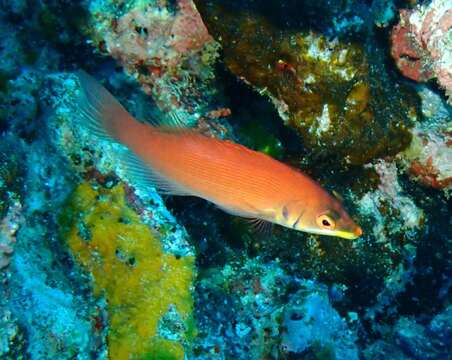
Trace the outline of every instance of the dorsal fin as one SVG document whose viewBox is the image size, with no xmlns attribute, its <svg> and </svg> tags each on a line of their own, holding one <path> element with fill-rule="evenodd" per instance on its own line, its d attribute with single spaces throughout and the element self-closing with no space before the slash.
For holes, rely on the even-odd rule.
<svg viewBox="0 0 452 360">
<path fill-rule="evenodd" d="M 162 125 L 169 127 L 182 129 L 187 128 L 188 124 L 186 120 L 177 110 L 175 110 L 170 112 L 165 116 L 163 122 L 162 120 Z"/>
<path fill-rule="evenodd" d="M 180 110 L 173 110 L 167 113 L 159 112 L 161 111 L 156 110 L 154 114 L 149 118 L 145 118 L 145 122 L 155 127 L 159 127 L 164 128 L 169 130 L 174 129 L 180 130 L 185 129 L 189 129 L 191 124 L 188 118 L 188 114 L 184 113 Z"/>
<path fill-rule="evenodd" d="M 95 135 L 104 139 L 118 140 L 118 133 L 125 127 L 127 122 L 137 122 L 116 99 L 96 80 L 85 72 L 81 70 L 76 73 L 80 86 L 80 93 L 77 99 L 72 105 L 74 112 L 79 114 L 84 121 L 83 125 Z"/>
<path fill-rule="evenodd" d="M 332 193 L 335 197 L 337 199 L 341 202 L 345 201 L 344 200 L 342 196 L 335 190 L 332 190 Z"/>
</svg>

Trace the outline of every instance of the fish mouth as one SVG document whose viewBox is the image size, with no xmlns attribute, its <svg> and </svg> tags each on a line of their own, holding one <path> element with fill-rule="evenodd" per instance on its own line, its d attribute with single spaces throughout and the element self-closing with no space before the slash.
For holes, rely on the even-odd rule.
<svg viewBox="0 0 452 360">
<path fill-rule="evenodd" d="M 353 240 L 359 237 L 363 234 L 361 227 L 357 226 L 354 231 L 338 231 L 333 235 L 346 239 Z"/>
<path fill-rule="evenodd" d="M 362 227 L 357 226 L 357 227 L 354 232 L 353 234 L 357 237 L 360 237 L 363 233 L 362 229 L 360 228 Z"/>
</svg>

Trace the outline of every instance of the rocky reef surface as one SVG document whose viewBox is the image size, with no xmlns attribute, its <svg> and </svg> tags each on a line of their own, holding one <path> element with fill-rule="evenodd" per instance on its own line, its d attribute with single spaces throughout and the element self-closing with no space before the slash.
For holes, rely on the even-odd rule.
<svg viewBox="0 0 452 360">
<path fill-rule="evenodd" d="M 452 350 L 451 276 L 452 270 L 451 202 L 452 176 L 452 133 L 450 99 L 452 66 L 450 62 L 451 10 L 450 1 L 327 1 L 152 0 L 16 1 L 0 2 L 0 310 L 0 359 L 447 359 Z M 329 191 L 339 196 L 364 233 L 359 239 L 347 240 L 298 232 L 276 226 L 269 235 L 256 232 L 242 219 L 228 215 L 201 199 L 168 196 L 131 178 L 120 162 L 125 147 L 93 137 L 82 124 L 72 100 L 80 91 L 75 71 L 82 68 L 100 80 L 134 116 L 145 122 L 159 117 L 164 124 L 171 112 L 185 125 L 210 136 L 233 140 L 272 156 L 312 176 Z"/>
</svg>

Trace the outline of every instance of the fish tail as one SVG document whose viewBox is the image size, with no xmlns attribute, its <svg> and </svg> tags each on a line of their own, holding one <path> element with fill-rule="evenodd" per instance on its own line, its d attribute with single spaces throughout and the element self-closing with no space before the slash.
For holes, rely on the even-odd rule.
<svg viewBox="0 0 452 360">
<path fill-rule="evenodd" d="M 91 132 L 101 138 L 116 141 L 121 141 L 121 130 L 132 124 L 138 123 L 113 96 L 99 83 L 92 77 L 83 71 L 76 72 L 80 85 L 80 94 L 74 105 L 74 111 L 80 115 L 84 122 L 84 126 Z"/>
</svg>

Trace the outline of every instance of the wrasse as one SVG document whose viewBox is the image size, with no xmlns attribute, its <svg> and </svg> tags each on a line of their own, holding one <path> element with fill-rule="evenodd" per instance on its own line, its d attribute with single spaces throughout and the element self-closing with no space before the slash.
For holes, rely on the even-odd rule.
<svg viewBox="0 0 452 360">
<path fill-rule="evenodd" d="M 326 192 L 318 183 L 302 173 L 262 153 L 257 152 L 235 143 L 205 136 L 188 129 L 153 126 L 139 122 L 130 115 L 112 95 L 95 80 L 83 72 L 78 72 L 78 78 L 82 89 L 75 105 L 86 126 L 94 135 L 123 144 L 128 148 L 127 154 L 122 160 L 126 168 L 127 174 L 142 182 L 156 186 L 159 191 L 174 195 L 184 195 L 200 197 L 215 204 L 226 212 L 246 218 L 278 224 L 296 230 L 312 233 L 354 239 L 362 235 L 362 230 L 350 217 L 344 209 L 340 201 Z"/>
</svg>

